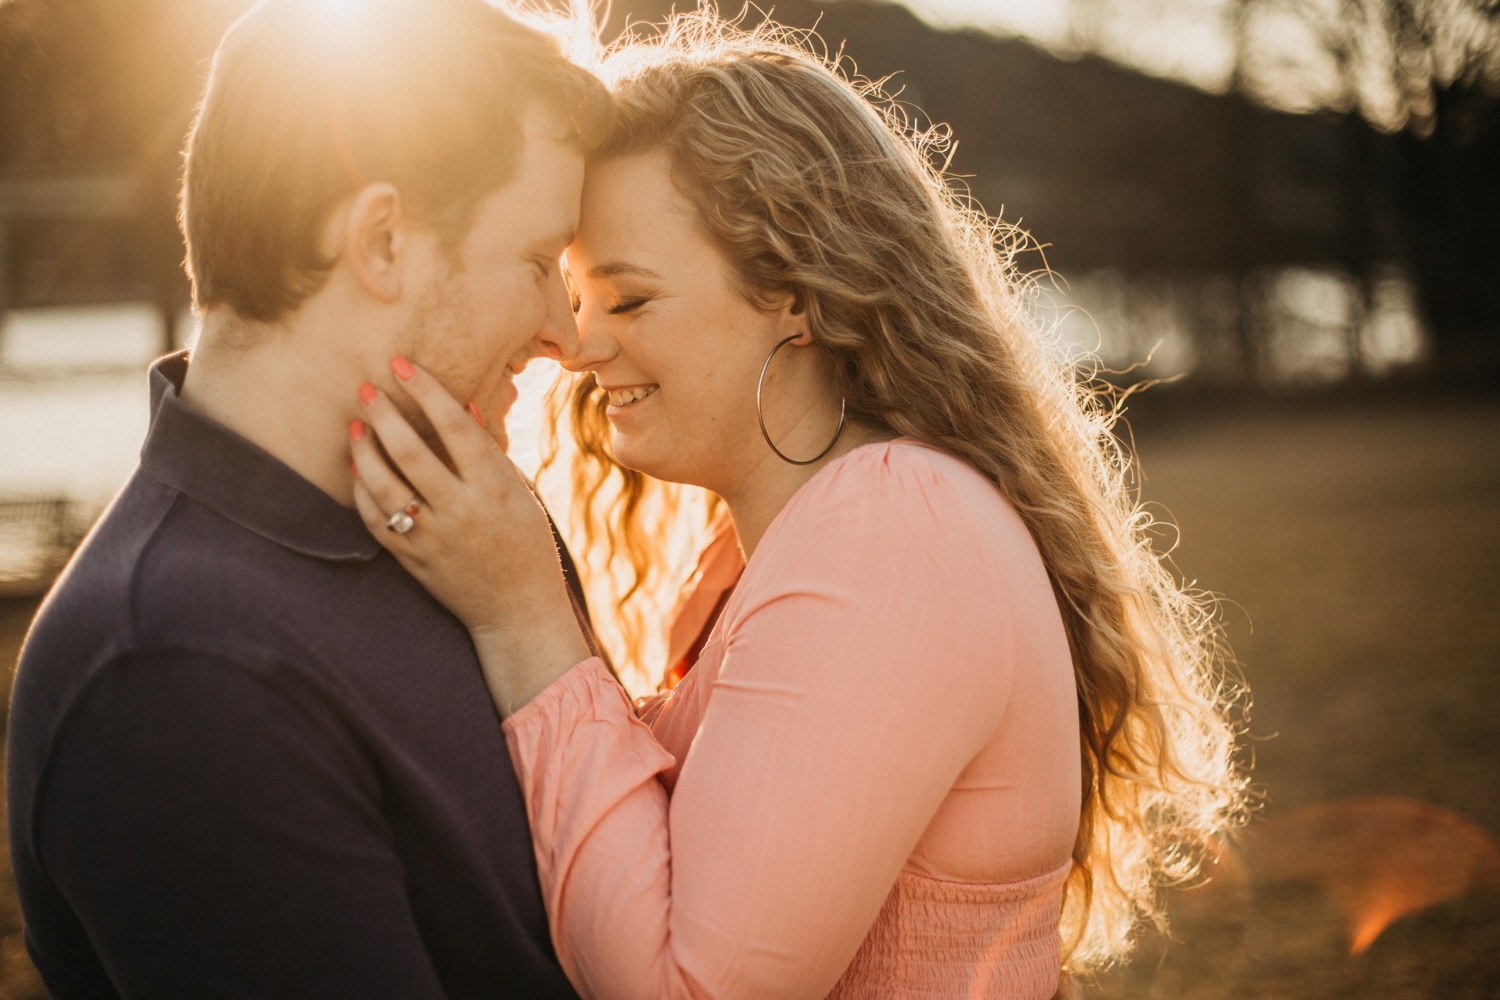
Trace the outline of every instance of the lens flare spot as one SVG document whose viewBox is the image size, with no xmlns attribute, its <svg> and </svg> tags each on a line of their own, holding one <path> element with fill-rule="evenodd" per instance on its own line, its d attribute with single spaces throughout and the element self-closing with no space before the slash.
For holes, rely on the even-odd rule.
<svg viewBox="0 0 1500 1000">
<path fill-rule="evenodd" d="M 1500 847 L 1484 829 L 1455 811 L 1426 801 L 1396 796 L 1368 796 L 1320 803 L 1256 826 L 1246 840 L 1245 854 L 1253 879 L 1259 882 L 1298 881 L 1318 886 L 1341 912 L 1348 928 L 1351 955 L 1365 952 L 1393 922 L 1460 897 L 1478 886 L 1500 884 Z"/>
</svg>

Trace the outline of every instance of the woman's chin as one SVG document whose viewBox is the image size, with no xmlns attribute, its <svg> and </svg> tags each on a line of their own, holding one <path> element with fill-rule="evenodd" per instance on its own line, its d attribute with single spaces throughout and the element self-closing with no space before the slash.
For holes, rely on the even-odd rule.
<svg viewBox="0 0 1500 1000">
<path fill-rule="evenodd" d="M 664 458 L 659 450 L 643 447 L 642 443 L 617 432 L 613 444 L 613 451 L 616 462 L 626 469 L 666 482 L 692 484 L 691 478 L 684 478 L 684 471 L 680 465 Z"/>
<path fill-rule="evenodd" d="M 612 442 L 612 450 L 616 463 L 629 470 L 660 479 L 652 470 L 656 463 L 652 462 L 648 453 L 639 446 L 639 442 L 633 440 L 633 436 L 624 434 L 616 429 Z"/>
</svg>

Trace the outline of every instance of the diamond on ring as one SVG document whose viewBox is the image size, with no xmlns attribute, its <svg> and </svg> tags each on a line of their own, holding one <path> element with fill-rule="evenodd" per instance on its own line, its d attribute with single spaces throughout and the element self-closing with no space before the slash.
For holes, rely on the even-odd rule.
<svg viewBox="0 0 1500 1000">
<path fill-rule="evenodd" d="M 417 500 L 413 499 L 410 503 L 390 516 L 384 524 L 387 529 L 398 534 L 406 535 L 415 525 L 415 515 L 420 511 L 420 506 Z"/>
</svg>

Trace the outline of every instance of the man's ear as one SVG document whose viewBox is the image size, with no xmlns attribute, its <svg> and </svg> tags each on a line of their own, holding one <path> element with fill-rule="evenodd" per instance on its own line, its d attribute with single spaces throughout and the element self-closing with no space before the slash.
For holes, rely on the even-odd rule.
<svg viewBox="0 0 1500 1000">
<path fill-rule="evenodd" d="M 389 303 L 399 298 L 402 288 L 402 273 L 409 244 L 403 204 L 399 191 L 391 184 L 382 182 L 366 185 L 355 194 L 349 208 L 343 236 L 343 250 L 350 268 L 363 287 L 380 302 Z"/>
</svg>

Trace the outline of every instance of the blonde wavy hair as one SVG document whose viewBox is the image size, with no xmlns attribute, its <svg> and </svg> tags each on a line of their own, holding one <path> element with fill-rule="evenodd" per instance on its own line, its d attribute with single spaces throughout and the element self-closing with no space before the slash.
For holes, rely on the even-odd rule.
<svg viewBox="0 0 1500 1000">
<path fill-rule="evenodd" d="M 1062 920 L 1068 970 L 1085 973 L 1126 954 L 1141 920 L 1164 926 L 1159 887 L 1193 879 L 1218 836 L 1245 812 L 1246 780 L 1236 761 L 1243 690 L 1230 682 L 1213 605 L 1180 585 L 1150 544 L 1152 521 L 1135 500 L 1130 457 L 1112 432 L 1120 397 L 1049 345 L 1031 314 L 1013 260 L 1024 235 L 984 215 L 944 176 L 947 133 L 915 128 L 906 109 L 819 52 L 815 36 L 768 24 L 747 31 L 705 7 L 616 46 L 599 64 L 617 102 L 617 127 L 592 155 L 595 160 L 650 151 L 667 152 L 679 190 L 695 207 L 703 229 L 734 267 L 743 292 L 752 303 L 795 295 L 813 336 L 832 356 L 850 420 L 941 448 L 985 474 L 1021 513 L 1046 563 L 1071 643 L 1081 723 L 1083 806 Z M 701 529 L 712 505 L 691 505 L 684 491 L 620 466 L 613 459 L 602 391 L 587 374 L 553 387 L 554 422 L 570 425 L 578 449 L 571 462 L 573 517 L 583 526 L 584 565 L 621 567 L 614 596 L 623 604 L 682 581 L 682 567 L 662 557 L 673 533 Z M 625 629 L 627 653 L 643 646 L 643 622 L 636 616 Z"/>
</svg>

